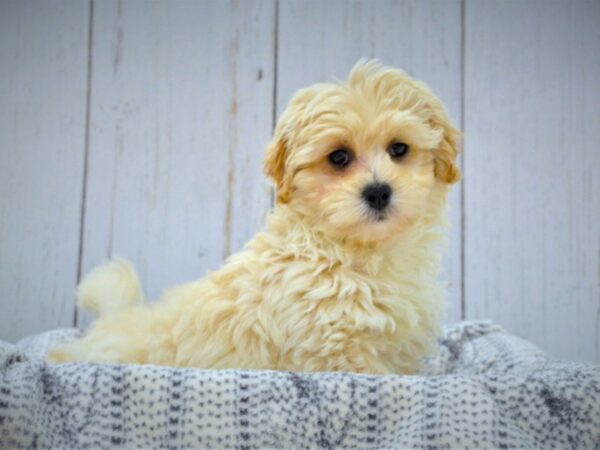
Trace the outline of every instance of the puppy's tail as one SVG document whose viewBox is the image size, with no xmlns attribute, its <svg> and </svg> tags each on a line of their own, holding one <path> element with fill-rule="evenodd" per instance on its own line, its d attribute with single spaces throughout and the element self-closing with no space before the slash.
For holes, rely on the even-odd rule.
<svg viewBox="0 0 600 450">
<path fill-rule="evenodd" d="M 100 317 L 108 315 L 143 303 L 143 295 L 138 278 L 134 269 L 129 261 L 120 258 L 116 258 L 96 268 L 83 279 L 77 290 L 78 305 Z"/>
</svg>

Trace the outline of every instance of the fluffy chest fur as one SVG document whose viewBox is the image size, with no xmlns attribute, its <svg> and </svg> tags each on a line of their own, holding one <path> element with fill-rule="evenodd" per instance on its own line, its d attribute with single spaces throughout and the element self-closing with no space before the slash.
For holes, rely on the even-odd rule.
<svg viewBox="0 0 600 450">
<path fill-rule="evenodd" d="M 432 255 L 431 247 L 437 241 L 437 234 L 430 229 L 407 235 L 401 242 L 348 248 L 348 244 L 331 241 L 275 214 L 271 219 L 269 232 L 258 234 L 245 250 L 231 258 L 221 270 L 212 274 L 205 280 L 178 288 L 168 294 L 170 298 L 158 314 L 178 319 L 173 328 L 173 339 L 178 348 L 174 364 L 217 368 L 230 366 L 233 360 L 241 367 L 312 371 L 355 371 L 379 373 L 412 373 L 435 337 L 440 306 L 440 292 L 436 283 L 437 261 Z"/>
</svg>

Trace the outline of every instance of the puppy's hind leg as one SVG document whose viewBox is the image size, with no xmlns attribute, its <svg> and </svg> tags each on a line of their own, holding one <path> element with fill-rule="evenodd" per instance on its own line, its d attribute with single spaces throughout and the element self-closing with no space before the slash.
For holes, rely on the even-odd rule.
<svg viewBox="0 0 600 450">
<path fill-rule="evenodd" d="M 84 337 L 66 342 L 51 351 L 48 358 L 50 362 L 61 363 L 77 361 L 107 363 L 137 363 L 135 364 L 170 362 L 159 359 L 154 355 L 165 355 L 170 356 L 170 352 L 164 351 L 165 347 L 169 348 L 169 336 L 160 326 L 161 322 L 160 318 L 150 307 L 140 306 L 111 314 L 100 318 L 91 325 Z"/>
<path fill-rule="evenodd" d="M 115 259 L 95 269 L 85 277 L 78 287 L 77 294 L 79 306 L 95 314 L 99 319 L 92 324 L 85 337 L 67 342 L 49 352 L 49 361 L 54 362 L 85 361 L 108 362 L 135 362 L 143 359 L 140 353 L 140 345 L 145 339 L 144 332 L 150 324 L 148 319 L 151 314 L 148 308 L 142 307 L 143 296 L 137 276 L 131 264 L 124 259 Z"/>
</svg>

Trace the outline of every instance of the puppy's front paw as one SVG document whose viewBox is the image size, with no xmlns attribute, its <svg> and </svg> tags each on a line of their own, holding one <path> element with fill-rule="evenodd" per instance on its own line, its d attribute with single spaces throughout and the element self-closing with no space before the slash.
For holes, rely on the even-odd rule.
<svg viewBox="0 0 600 450">
<path fill-rule="evenodd" d="M 51 350 L 50 351 L 47 356 L 47 362 L 52 363 L 65 363 L 71 361 L 69 357 L 69 353 L 63 349 L 62 345 Z"/>
<path fill-rule="evenodd" d="M 65 363 L 82 360 L 80 353 L 81 353 L 79 346 L 77 345 L 78 341 L 75 340 L 64 343 L 52 349 L 48 352 L 47 359 L 48 362 L 57 364 L 60 363 Z"/>
</svg>

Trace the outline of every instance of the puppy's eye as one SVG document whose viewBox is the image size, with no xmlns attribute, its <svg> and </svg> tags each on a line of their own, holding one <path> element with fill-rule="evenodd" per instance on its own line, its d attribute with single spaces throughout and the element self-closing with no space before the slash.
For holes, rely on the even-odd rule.
<svg viewBox="0 0 600 450">
<path fill-rule="evenodd" d="M 352 155 L 348 150 L 344 149 L 337 149 L 328 155 L 328 159 L 331 164 L 336 168 L 340 169 L 344 168 L 349 165 L 352 159 Z"/>
<path fill-rule="evenodd" d="M 407 154 L 409 150 L 409 146 L 407 144 L 400 142 L 393 142 L 388 148 L 388 152 L 390 155 L 392 159 L 399 159 L 403 157 Z"/>
</svg>

